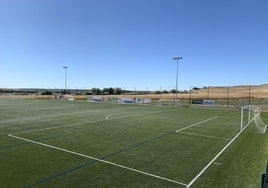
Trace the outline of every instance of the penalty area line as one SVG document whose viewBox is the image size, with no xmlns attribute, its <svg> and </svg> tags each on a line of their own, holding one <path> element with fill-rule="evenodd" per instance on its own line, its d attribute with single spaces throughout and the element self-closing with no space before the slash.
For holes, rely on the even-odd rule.
<svg viewBox="0 0 268 188">
<path fill-rule="evenodd" d="M 194 136 L 202 137 L 215 139 L 226 140 L 232 140 L 230 138 L 226 138 L 222 137 L 213 136 L 201 134 L 192 133 L 184 132 L 179 132 L 179 134 L 184 134 Z"/>
<path fill-rule="evenodd" d="M 173 110 L 163 110 L 165 111 L 160 111 L 148 112 L 138 113 L 126 112 L 128 113 L 124 112 L 114 113 L 106 115 L 105 119 L 108 120 L 109 120 L 109 118 L 113 116 L 125 114 L 130 114 L 128 115 L 119 116 L 112 119 L 114 119 L 126 118 L 131 117 L 140 116 L 150 114 L 162 113 L 164 112 L 175 111 Z"/>
<path fill-rule="evenodd" d="M 8 134 L 8 136 L 14 138 L 28 142 L 39 145 L 47 147 L 53 149 L 61 151 L 67 153 L 90 159 L 103 163 L 107 164 L 121 168 L 134 172 L 138 173 L 152 177 L 163 180 L 173 183 L 185 186 L 187 186 L 187 184 L 177 181 L 167 178 L 156 175 L 146 172 L 142 171 L 132 168 L 122 165 L 108 161 L 97 158 L 87 155 L 79 153 L 65 149 L 39 142 L 16 136 L 11 134 Z"/>
<path fill-rule="evenodd" d="M 241 130 L 237 134 L 223 149 L 208 163 L 199 173 L 200 174 L 197 174 L 195 178 L 191 179 L 193 180 L 185 187 L 187 188 L 191 187 L 203 173 L 205 173 L 206 170 L 214 163 L 215 163 L 215 162 L 222 153 L 235 141 L 240 135 L 252 122 L 253 121 L 256 119 L 254 118 Z"/>
<path fill-rule="evenodd" d="M 212 120 L 218 118 L 218 116 L 213 116 L 215 117 L 212 117 L 202 121 L 196 123 L 188 126 L 180 129 L 175 131 L 177 132 L 177 133 L 187 129 L 195 126 L 201 124 Z"/>
</svg>

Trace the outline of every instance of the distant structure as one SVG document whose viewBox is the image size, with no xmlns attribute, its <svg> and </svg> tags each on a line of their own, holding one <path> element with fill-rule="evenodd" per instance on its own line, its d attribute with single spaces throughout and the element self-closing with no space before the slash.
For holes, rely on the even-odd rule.
<svg viewBox="0 0 268 188">
<path fill-rule="evenodd" d="M 67 72 L 68 66 L 63 66 L 63 67 L 65 70 L 65 89 L 64 93 L 66 93 L 67 87 Z"/>
</svg>

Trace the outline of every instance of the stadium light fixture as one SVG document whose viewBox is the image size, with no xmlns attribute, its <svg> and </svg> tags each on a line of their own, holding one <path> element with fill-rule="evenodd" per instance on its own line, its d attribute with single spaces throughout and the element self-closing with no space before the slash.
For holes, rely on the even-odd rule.
<svg viewBox="0 0 268 188">
<path fill-rule="evenodd" d="M 67 86 L 67 72 L 68 66 L 63 66 L 63 67 L 65 70 L 65 89 L 64 93 L 66 94 Z"/>
<path fill-rule="evenodd" d="M 176 61 L 177 65 L 176 78 L 176 92 L 175 90 L 176 94 L 176 101 L 178 98 L 178 64 L 180 59 L 181 61 L 182 57 L 175 57 L 171 59 L 175 61 Z"/>
</svg>

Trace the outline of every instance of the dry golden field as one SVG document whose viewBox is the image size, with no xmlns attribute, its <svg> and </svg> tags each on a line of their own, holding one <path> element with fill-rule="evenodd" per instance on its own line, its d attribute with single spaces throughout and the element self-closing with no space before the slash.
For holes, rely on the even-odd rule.
<svg viewBox="0 0 268 188">
<path fill-rule="evenodd" d="M 191 92 L 178 93 L 178 98 L 183 100 L 196 99 L 249 99 L 247 98 L 256 99 L 268 99 L 268 83 L 263 85 L 255 86 L 243 86 L 221 87 L 209 87 L 205 89 L 195 90 L 189 91 Z M 129 94 L 123 94 L 121 95 L 106 95 L 101 97 L 108 98 L 149 98 L 154 100 L 163 99 L 174 99 L 176 94 L 145 94 L 141 95 Z M 50 96 L 42 95 L 9 95 L 2 94 L 4 95 L 0 95 L 0 99 L 55 99 L 54 95 Z M 83 95 L 74 96 L 76 100 L 86 100 L 89 96 Z"/>
<path fill-rule="evenodd" d="M 227 99 L 225 98 L 234 99 L 246 99 L 250 97 L 250 98 L 255 99 L 263 99 L 267 98 L 268 100 L 268 83 L 267 85 L 253 86 L 244 86 L 222 87 L 209 87 L 205 89 L 197 90 L 192 90 L 191 92 L 185 93 L 178 93 L 178 98 L 181 99 Z M 116 96 L 120 98 L 122 97 L 135 98 L 135 97 L 142 98 L 161 99 L 159 98 L 166 99 L 171 99 L 175 97 L 175 94 L 150 94 L 146 95 L 124 95 Z"/>
</svg>

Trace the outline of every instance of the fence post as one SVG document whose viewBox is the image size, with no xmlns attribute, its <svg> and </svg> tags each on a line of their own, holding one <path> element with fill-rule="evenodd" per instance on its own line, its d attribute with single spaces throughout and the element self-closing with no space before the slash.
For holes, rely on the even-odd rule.
<svg viewBox="0 0 268 188">
<path fill-rule="evenodd" d="M 249 86 L 249 91 L 248 95 L 249 93 L 248 97 L 249 101 L 249 106 L 251 103 L 251 86 Z"/>
<path fill-rule="evenodd" d="M 229 104 L 229 87 L 227 85 L 227 108 Z"/>
</svg>

